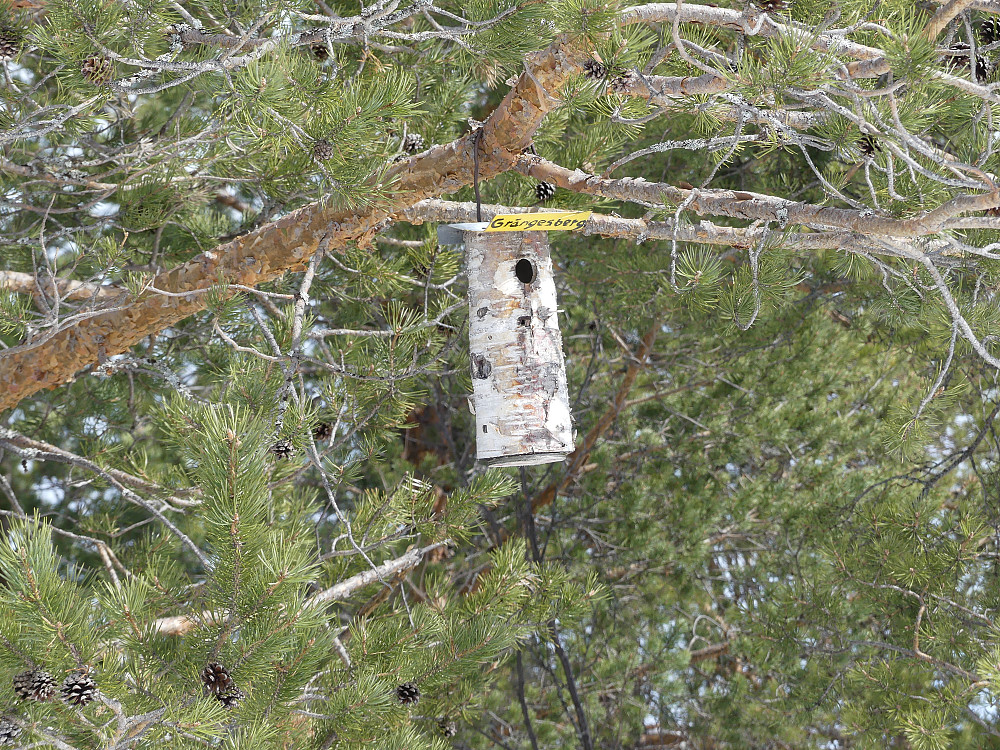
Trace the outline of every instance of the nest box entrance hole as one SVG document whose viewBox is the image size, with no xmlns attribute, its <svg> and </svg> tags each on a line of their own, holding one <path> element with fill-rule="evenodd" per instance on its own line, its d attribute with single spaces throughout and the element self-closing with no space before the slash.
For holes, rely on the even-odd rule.
<svg viewBox="0 0 1000 750">
<path fill-rule="evenodd" d="M 530 260 L 523 258 L 516 262 L 514 272 L 517 279 L 524 284 L 529 284 L 533 282 L 536 276 L 536 271 L 534 266 Z"/>
</svg>

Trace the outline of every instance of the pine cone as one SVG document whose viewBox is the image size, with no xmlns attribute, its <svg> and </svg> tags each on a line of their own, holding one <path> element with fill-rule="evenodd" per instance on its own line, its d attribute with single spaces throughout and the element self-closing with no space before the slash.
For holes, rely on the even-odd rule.
<svg viewBox="0 0 1000 750">
<path fill-rule="evenodd" d="M 312 158 L 317 161 L 324 161 L 330 158 L 334 153 L 334 147 L 325 139 L 317 139 L 314 143 L 312 150 Z"/>
<path fill-rule="evenodd" d="M 113 76 L 113 65 L 110 59 L 102 56 L 93 55 L 86 58 L 81 65 L 81 72 L 85 79 L 96 85 L 104 85 L 110 82 Z"/>
<path fill-rule="evenodd" d="M 945 60 L 946 67 L 952 72 L 969 70 L 971 65 L 971 48 L 969 44 L 964 42 L 955 42 L 950 46 L 949 50 L 961 53 L 954 55 L 948 55 Z M 994 67 L 994 63 L 983 56 L 976 54 L 976 80 L 984 81 L 988 78 Z"/>
<path fill-rule="evenodd" d="M 87 673 L 75 673 L 66 677 L 62 685 L 61 692 L 62 700 L 67 703 L 79 706 L 86 705 L 94 700 L 98 689 L 95 681 Z"/>
<path fill-rule="evenodd" d="M 969 44 L 965 42 L 955 42 L 948 49 L 960 54 L 948 55 L 946 61 L 949 68 L 968 68 L 970 63 L 970 56 L 971 48 Z"/>
<path fill-rule="evenodd" d="M 0 59 L 11 59 L 16 57 L 20 51 L 23 44 L 23 39 L 19 30 L 15 28 L 7 26 L 0 26 Z"/>
<path fill-rule="evenodd" d="M 535 194 L 538 201 L 545 202 L 551 199 L 555 195 L 556 189 L 554 185 L 543 181 L 538 183 L 535 187 Z"/>
<path fill-rule="evenodd" d="M 30 670 L 15 675 L 12 682 L 14 691 L 19 698 L 23 700 L 48 701 L 53 697 L 56 691 L 56 683 L 50 673 L 40 670 Z"/>
<path fill-rule="evenodd" d="M 971 63 L 971 49 L 970 45 L 964 42 L 955 42 L 948 49 L 959 54 L 950 55 L 946 56 L 945 61 L 946 66 L 949 70 L 954 71 L 968 70 Z"/>
<path fill-rule="evenodd" d="M 328 440 L 333 435 L 333 426 L 328 422 L 320 422 L 314 426 L 312 434 L 315 441 L 320 442 Z"/>
<path fill-rule="evenodd" d="M 458 730 L 456 721 L 442 720 L 438 721 L 438 728 L 443 737 L 450 738 L 456 736 Z"/>
<path fill-rule="evenodd" d="M 874 155 L 876 151 L 881 152 L 882 149 L 876 139 L 869 134 L 863 134 L 858 142 L 858 147 L 863 154 L 870 157 Z"/>
<path fill-rule="evenodd" d="M 224 708 L 228 709 L 232 709 L 236 708 L 245 696 L 242 690 L 234 684 L 229 689 L 222 693 L 217 694 L 217 698 Z"/>
<path fill-rule="evenodd" d="M 1000 18 L 991 15 L 979 28 L 979 36 L 980 42 L 984 45 L 988 45 L 1000 40 Z"/>
<path fill-rule="evenodd" d="M 987 81 L 992 76 L 997 64 L 995 60 L 981 56 L 977 57 L 976 76 L 978 81 L 983 82 Z"/>
<path fill-rule="evenodd" d="M 762 10 L 769 13 L 779 13 L 788 10 L 790 4 L 788 0 L 754 0 L 755 4 Z"/>
<path fill-rule="evenodd" d="M 22 730 L 19 726 L 6 719 L 0 719 L 0 745 L 13 745 L 17 737 L 21 734 Z"/>
<path fill-rule="evenodd" d="M 328 59 L 329 51 L 326 42 L 317 42 L 312 44 L 311 44 L 309 48 L 315 59 L 321 62 Z"/>
<path fill-rule="evenodd" d="M 632 71 L 628 71 L 610 80 L 608 87 L 612 93 L 621 94 L 625 94 L 633 83 L 637 75 Z"/>
<path fill-rule="evenodd" d="M 233 681 L 229 672 L 224 666 L 217 662 L 209 662 L 201 673 L 201 679 L 206 688 L 217 696 L 230 691 L 234 686 Z"/>
<path fill-rule="evenodd" d="M 289 459 L 293 452 L 292 443 L 286 439 L 282 439 L 273 444 L 270 449 L 271 453 L 281 459 Z"/>
<path fill-rule="evenodd" d="M 596 80 L 603 79 L 607 73 L 607 67 L 602 63 L 593 59 L 588 59 L 584 64 L 584 75 L 589 78 Z"/>
<path fill-rule="evenodd" d="M 404 139 L 402 147 L 404 151 L 410 154 L 414 154 L 424 150 L 425 146 L 424 138 L 418 133 L 408 133 Z"/>
<path fill-rule="evenodd" d="M 396 689 L 396 695 L 400 703 L 405 704 L 415 704 L 419 699 L 420 695 L 420 691 L 415 682 L 407 682 L 399 685 Z"/>
</svg>

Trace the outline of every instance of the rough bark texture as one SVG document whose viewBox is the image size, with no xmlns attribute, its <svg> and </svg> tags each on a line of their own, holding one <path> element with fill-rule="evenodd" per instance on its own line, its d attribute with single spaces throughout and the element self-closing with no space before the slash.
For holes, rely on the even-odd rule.
<svg viewBox="0 0 1000 750">
<path fill-rule="evenodd" d="M 933 41 L 955 17 L 969 7 L 973 5 L 973 0 L 951 0 L 941 7 L 928 23 L 924 31 L 926 38 Z"/>
<path fill-rule="evenodd" d="M 689 189 L 635 180 L 611 180 L 549 164 L 536 157 L 519 157 L 570 76 L 581 71 L 587 55 L 561 36 L 547 49 L 526 58 L 525 71 L 479 133 L 435 147 L 394 167 L 390 174 L 396 191 L 388 203 L 360 211 L 335 211 L 317 202 L 154 277 L 149 289 L 137 298 L 99 299 L 108 292 L 98 292 L 99 306 L 47 330 L 43 336 L 0 354 L 0 412 L 37 392 L 70 381 L 83 369 L 121 352 L 206 307 L 207 290 L 220 280 L 252 287 L 301 269 L 320 246 L 334 251 L 353 241 L 363 242 L 419 201 L 452 192 L 472 181 L 474 147 L 480 151 L 480 178 L 487 179 L 514 166 L 529 175 L 565 189 L 651 205 L 670 204 L 699 215 L 727 216 L 755 222 L 774 222 L 779 230 L 797 223 L 825 233 L 839 229 L 854 235 L 851 244 L 858 248 L 866 235 L 889 236 L 882 252 L 910 258 L 913 253 L 902 239 L 934 235 L 951 228 L 992 227 L 993 217 L 959 218 L 962 212 L 983 211 L 1000 206 L 999 192 L 958 196 L 918 218 L 896 219 L 863 211 L 813 205 L 742 191 Z M 746 12 L 710 6 L 663 3 L 629 8 L 622 14 L 621 23 L 693 23 L 740 30 L 744 34 L 767 36 L 792 33 L 812 49 L 852 57 L 849 73 L 875 75 L 889 69 L 884 52 L 825 32 L 818 35 L 788 26 L 751 8 Z M 650 77 L 647 81 L 623 80 L 624 91 L 665 105 L 676 95 L 690 95 L 693 86 L 714 90 L 724 82 L 710 74 L 693 78 Z M 1000 101 L 989 88 L 939 71 L 934 76 L 988 101 Z M 984 189 L 983 175 L 970 173 L 954 178 L 976 192 Z M 936 18 L 940 21 L 967 4 L 962 0 L 950 0 Z M 56 288 L 70 300 L 85 290 L 56 281 Z M 885 146 L 904 161 L 910 157 L 888 140 Z M 681 240 L 681 228 L 670 228 L 670 239 Z M 666 231 L 665 223 L 640 236 L 655 237 L 652 230 Z M 22 283 L 9 274 L 3 286 Z M 21 7 L 35 7 L 34 3 L 21 0 Z M 982 1 L 967 7 L 987 7 Z"/>
<path fill-rule="evenodd" d="M 286 272 L 302 270 L 321 245 L 334 251 L 353 241 L 364 241 L 378 231 L 384 222 L 420 200 L 455 191 L 473 180 L 473 148 L 480 147 L 480 179 L 487 179 L 511 168 L 518 154 L 527 147 L 546 113 L 559 101 L 554 96 L 574 72 L 582 70 L 583 54 L 561 37 L 545 50 L 528 56 L 525 72 L 482 127 L 481 139 L 473 133 L 445 145 L 435 147 L 398 165 L 389 175 L 395 179 L 395 193 L 391 203 L 355 212 L 336 211 L 319 203 L 310 204 L 260 228 L 154 277 L 148 292 L 58 330 L 41 339 L 5 351 L 0 358 L 0 412 L 37 392 L 70 381 L 80 370 L 126 350 L 149 336 L 205 308 L 208 290 L 222 278 L 228 283 L 255 286 L 278 278 Z"/>
<path fill-rule="evenodd" d="M 470 312 L 470 349 L 478 460 L 497 466 L 523 466 L 561 461 L 574 449 L 571 418 L 561 336 L 557 319 L 557 301 L 547 234 L 543 232 L 515 232 L 487 233 L 465 232 Z"/>
</svg>

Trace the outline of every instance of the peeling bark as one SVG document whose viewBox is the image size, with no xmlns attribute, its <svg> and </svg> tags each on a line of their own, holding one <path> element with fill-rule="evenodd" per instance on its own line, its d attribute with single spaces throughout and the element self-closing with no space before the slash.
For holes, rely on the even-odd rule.
<svg viewBox="0 0 1000 750">
<path fill-rule="evenodd" d="M 547 234 L 543 232 L 515 232 L 489 233 L 465 232 L 470 313 L 470 348 L 478 459 L 493 466 L 525 466 L 562 461 L 574 449 L 572 425 L 561 338 L 557 318 L 557 301 Z"/>
</svg>

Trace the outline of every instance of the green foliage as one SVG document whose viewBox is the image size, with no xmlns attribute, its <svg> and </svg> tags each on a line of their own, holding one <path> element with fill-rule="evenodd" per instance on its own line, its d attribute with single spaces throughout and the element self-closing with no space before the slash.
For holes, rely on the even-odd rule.
<svg viewBox="0 0 1000 750">
<path fill-rule="evenodd" d="M 692 13 L 744 12 L 745 26 L 679 23 L 686 55 L 676 50 L 671 23 L 618 25 L 624 5 L 588 0 L 397 4 L 137 0 L 129 3 L 50 1 L 40 16 L 0 10 L 0 30 L 26 34 L 0 91 L 1 272 L 38 276 L 36 287 L 11 274 L 0 297 L 0 343 L 20 353 L 56 336 L 72 340 L 79 322 L 106 336 L 93 299 L 51 294 L 51 279 L 125 290 L 111 302 L 175 308 L 169 328 L 153 331 L 126 355 L 109 357 L 94 337 L 94 368 L 10 411 L 1 434 L 0 681 L 37 667 L 57 679 L 88 669 L 102 697 L 82 707 L 7 698 L 1 707 L 31 746 L 227 748 L 582 748 L 585 717 L 592 747 L 990 747 L 1000 687 L 996 377 L 979 355 L 1000 350 L 995 231 L 963 218 L 934 235 L 877 239 L 845 228 L 833 243 L 821 219 L 794 227 L 760 207 L 711 214 L 694 191 L 740 190 L 882 218 L 919 218 L 995 168 L 995 105 L 937 73 L 971 79 L 944 52 L 967 34 L 963 17 L 932 43 L 921 33 L 935 9 L 905 0 L 796 0 L 764 21 L 758 3 L 681 4 Z M 397 199 L 405 133 L 458 160 L 454 141 L 496 109 L 528 55 L 557 39 L 574 70 L 561 90 L 531 92 L 551 106 L 533 139 L 539 157 L 590 174 L 684 185 L 693 201 L 625 202 L 560 188 L 546 206 L 678 224 L 692 242 L 561 233 L 551 237 L 578 450 L 566 464 L 510 471 L 476 465 L 461 249 L 437 245 L 434 225 L 408 226 L 382 202 Z M 160 274 L 195 274 L 204 251 L 267 262 L 242 236 L 273 221 L 295 243 L 295 210 L 316 201 L 335 238 L 352 208 L 372 208 L 369 236 L 345 247 L 331 246 L 305 279 L 301 267 L 252 291 L 217 276 L 188 295 L 157 298 L 148 286 Z M 880 48 L 890 74 L 845 79 L 851 56 L 815 41 L 832 28 L 839 39 Z M 481 182 L 483 202 L 533 206 L 537 179 L 513 170 Z M 225 665 L 244 697 L 230 708 L 205 691 L 199 674 L 210 660 Z M 717 94 L 658 96 L 640 86 L 692 87 L 708 68 L 731 85 Z M 84 60 L 108 57 L 112 81 L 85 75 Z M 423 185 L 429 195 L 457 182 L 445 172 Z M 401 703 L 397 687 L 414 682 L 420 701 Z M 934 259 L 942 285 L 906 249 Z M 757 22 L 784 25 L 784 34 L 750 33 Z M 957 307 L 982 348 L 955 326 Z M 445 198 L 473 200 L 468 186 Z"/>
<path fill-rule="evenodd" d="M 552 29 L 544 23 L 548 16 L 545 3 L 528 0 L 472 0 L 462 4 L 462 10 L 470 21 L 481 23 L 496 18 L 503 18 L 499 23 L 491 24 L 469 37 L 471 56 L 459 55 L 456 62 L 460 68 L 473 64 L 480 74 L 491 81 L 522 67 L 524 54 L 544 47 L 549 40 Z"/>
<path fill-rule="evenodd" d="M 691 309 L 693 314 L 704 313 L 714 309 L 718 303 L 725 277 L 723 262 L 713 253 L 704 248 L 693 248 L 682 252 L 678 257 L 676 270 L 679 288 L 684 292 L 682 299 Z"/>
<path fill-rule="evenodd" d="M 810 48 L 809 39 L 797 34 L 788 33 L 769 37 L 749 47 L 747 52 L 741 59 L 733 77 L 752 100 L 764 96 L 772 97 L 779 103 L 782 98 L 782 92 L 787 88 L 810 88 L 821 85 L 828 79 L 827 66 L 822 57 Z M 759 60 L 768 60 L 768 65 L 760 65 Z"/>
<path fill-rule="evenodd" d="M 594 57 L 600 60 L 607 70 L 607 77 L 613 79 L 635 68 L 640 68 L 648 61 L 657 39 L 651 30 L 644 26 L 628 26 L 614 28 L 594 39 Z"/>
<path fill-rule="evenodd" d="M 605 0 L 562 0 L 553 4 L 552 16 L 559 28 L 571 34 L 582 36 L 592 42 L 596 42 L 610 32 L 614 32 L 620 10 L 616 3 L 610 3 Z"/>
<path fill-rule="evenodd" d="M 0 332 L 15 339 L 23 337 L 26 331 L 29 303 L 25 297 L 8 292 L 3 292 L 0 296 Z"/>
<path fill-rule="evenodd" d="M 922 13 L 914 10 L 903 10 L 895 20 L 902 32 L 897 37 L 884 40 L 887 57 L 895 71 L 899 71 L 899 75 L 918 83 L 924 78 L 924 74 L 938 61 L 934 43 L 920 33 L 925 21 Z"/>
</svg>

